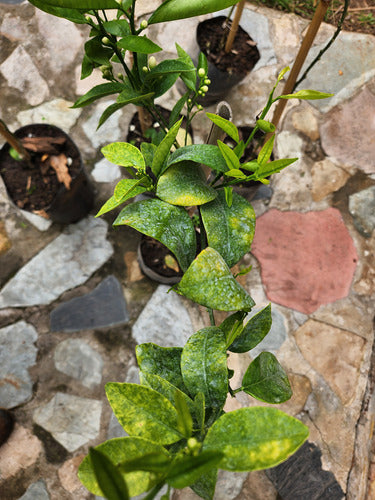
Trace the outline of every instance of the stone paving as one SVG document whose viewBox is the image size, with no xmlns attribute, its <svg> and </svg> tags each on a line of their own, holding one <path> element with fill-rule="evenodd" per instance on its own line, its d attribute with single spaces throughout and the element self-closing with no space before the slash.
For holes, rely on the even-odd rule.
<svg viewBox="0 0 375 500">
<path fill-rule="evenodd" d="M 135 107 L 128 107 L 114 114 L 98 132 L 95 126 L 105 104 L 101 102 L 76 111 L 68 107 L 93 84 L 102 81 L 95 71 L 88 81 L 79 79 L 85 28 L 37 11 L 29 3 L 0 0 L 0 114 L 12 130 L 34 121 L 50 122 L 69 132 L 79 146 L 96 188 L 96 205 L 91 215 L 77 224 L 63 227 L 22 211 L 9 202 L 2 182 L 0 186 L 0 407 L 10 409 L 16 425 L 7 442 L 0 447 L 0 498 L 6 500 L 59 500 L 92 498 L 76 478 L 76 471 L 89 446 L 123 433 L 104 396 L 104 384 L 109 381 L 138 381 L 133 347 L 139 342 L 150 341 L 166 345 L 183 345 L 189 335 L 207 322 L 204 311 L 141 275 L 136 257 L 139 236 L 130 228 L 111 229 L 112 215 L 97 220 L 92 215 L 110 195 L 122 171 L 101 158 L 100 146 L 124 138 Z M 284 500 L 339 499 L 361 500 L 375 497 L 375 447 L 371 442 L 375 411 L 372 391 L 375 373 L 372 360 L 375 305 L 375 37 L 344 32 L 301 86 L 336 93 L 329 101 L 289 102 L 277 138 L 276 157 L 299 156 L 299 161 L 271 179 L 270 187 L 262 187 L 252 201 L 258 218 L 252 253 L 244 257 L 244 264 L 253 266 L 251 274 L 240 278 L 260 308 L 272 301 L 273 326 L 270 334 L 256 349 L 273 351 L 288 372 L 295 395 L 280 407 L 304 421 L 310 428 L 309 443 L 301 449 L 297 459 L 270 471 L 241 474 L 221 473 L 215 499 L 276 500 L 278 491 Z M 308 23 L 295 16 L 249 5 L 243 14 L 243 24 L 257 43 L 261 57 L 254 71 L 226 96 L 238 125 L 253 124 L 280 70 L 293 61 Z M 196 19 L 170 23 L 167 33 L 162 24 L 150 27 L 150 36 L 174 57 L 174 42 L 193 52 Z M 248 354 L 231 354 L 230 361 L 240 377 L 248 363 Z M 204 142 L 207 118 L 198 115 L 194 135 L 196 142 Z M 322 25 L 313 52 L 318 51 L 332 34 L 332 26 Z M 226 404 L 230 408 L 259 404 L 242 393 Z M 198 498 L 189 489 L 173 493 L 174 500 Z M 174 88 L 160 100 L 168 108 L 178 95 Z M 147 14 L 156 2 L 140 2 L 140 14 Z M 322 486 L 317 494 L 309 491 L 311 476 Z"/>
</svg>

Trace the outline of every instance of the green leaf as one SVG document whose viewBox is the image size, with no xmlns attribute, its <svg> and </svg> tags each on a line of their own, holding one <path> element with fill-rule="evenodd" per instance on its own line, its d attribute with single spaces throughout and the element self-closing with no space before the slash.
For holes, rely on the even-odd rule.
<svg viewBox="0 0 375 500">
<path fill-rule="evenodd" d="M 256 172 L 256 176 L 259 177 L 268 177 L 268 176 L 279 172 L 286 167 L 298 160 L 298 158 L 292 158 L 288 159 L 282 159 L 273 161 L 265 164 L 260 167 Z M 241 168 L 243 167 L 242 165 Z"/>
<path fill-rule="evenodd" d="M 176 49 L 180 60 L 181 60 L 191 68 L 191 71 L 185 72 L 180 75 L 187 88 L 194 92 L 196 91 L 196 80 L 197 76 L 195 67 L 193 62 L 190 56 L 176 43 Z"/>
<path fill-rule="evenodd" d="M 181 359 L 181 369 L 184 382 L 190 393 L 194 397 L 200 392 L 204 394 L 206 405 L 210 407 L 222 408 L 225 403 L 228 391 L 228 382 L 227 361 L 225 336 L 221 329 L 217 327 L 207 327 L 200 330 L 191 336 L 183 349 Z"/>
<path fill-rule="evenodd" d="M 131 460 L 126 460 L 125 462 L 121 462 L 118 466 L 119 470 L 126 472 L 141 471 L 145 471 L 159 473 L 163 474 L 169 467 L 171 463 L 171 457 L 164 452 L 153 452 Z"/>
<path fill-rule="evenodd" d="M 118 198 L 114 195 L 110 198 L 107 201 L 101 208 L 96 215 L 96 217 L 100 216 L 116 208 L 122 204 L 129 199 L 134 197 L 147 191 L 147 188 L 140 185 L 135 185 L 135 184 L 131 187 L 129 187 L 128 191 L 122 197 Z M 128 179 L 124 179 L 124 181 L 131 181 L 133 180 Z M 138 183 L 138 181 L 134 179 L 134 183 Z"/>
<path fill-rule="evenodd" d="M 198 392 L 194 399 L 194 403 L 195 409 L 194 415 L 195 415 L 198 427 L 198 429 L 202 432 L 204 431 L 205 417 L 205 398 L 203 393 L 202 392 Z"/>
<path fill-rule="evenodd" d="M 188 410 L 189 414 L 195 415 L 196 411 L 195 405 L 192 399 L 184 392 L 176 387 L 173 383 L 166 380 L 157 374 L 146 372 L 141 371 L 140 376 L 142 385 L 146 385 L 166 397 L 176 409 L 179 414 L 178 409 L 176 406 L 176 398 L 184 399 L 184 403 L 183 403 Z"/>
<path fill-rule="evenodd" d="M 206 77 L 208 74 L 208 63 L 206 55 L 202 52 L 199 52 L 198 59 L 198 69 L 204 69 Z"/>
<path fill-rule="evenodd" d="M 116 0 L 44 0 L 44 4 L 52 5 L 58 7 L 88 10 L 113 9 L 117 9 L 118 7 Z"/>
<path fill-rule="evenodd" d="M 178 428 L 183 435 L 187 438 L 191 437 L 193 429 L 193 421 L 191 412 L 189 409 L 189 404 L 186 399 L 186 395 L 177 389 L 175 392 L 175 400 L 174 405 L 177 411 L 178 415 Z M 194 403 L 192 406 L 193 411 L 195 410 Z"/>
<path fill-rule="evenodd" d="M 152 171 L 156 177 L 158 177 L 169 154 L 171 148 L 177 136 L 177 134 L 182 122 L 182 117 L 168 132 L 157 148 L 154 154 L 153 162 L 151 167 Z"/>
<path fill-rule="evenodd" d="M 90 458 L 98 484 L 105 497 L 109 500 L 128 500 L 129 498 L 128 490 L 125 482 L 123 476 L 107 455 L 98 450 L 91 448 L 89 454 Z"/>
<path fill-rule="evenodd" d="M 257 163 L 261 166 L 265 165 L 267 163 L 271 156 L 273 149 L 275 137 L 275 135 L 272 135 L 270 139 L 264 144 L 259 153 L 257 159 Z"/>
<path fill-rule="evenodd" d="M 179 59 L 169 59 L 161 62 L 156 66 L 149 71 L 146 76 L 146 80 L 152 80 L 156 76 L 160 76 L 160 75 L 164 76 L 170 73 L 175 73 L 179 74 L 183 72 L 191 72 L 193 71 L 189 65 Z"/>
<path fill-rule="evenodd" d="M 246 179 L 247 177 L 241 170 L 237 169 L 232 169 L 225 172 L 225 174 L 226 176 L 240 179 Z"/>
<path fill-rule="evenodd" d="M 298 420 L 272 407 L 253 407 L 249 408 L 242 408 L 222 415 L 210 428 L 203 444 L 203 450 L 213 450 L 220 449 L 225 455 L 218 465 L 220 469 L 235 471 L 247 471 L 258 470 L 273 467 L 285 460 L 297 450 L 308 437 L 308 428 Z"/>
<path fill-rule="evenodd" d="M 179 284 L 175 286 L 176 291 L 197 303 L 216 310 L 231 311 L 237 310 L 250 311 L 255 304 L 253 300 L 250 296 L 233 277 L 225 261 L 216 250 L 207 246 L 196 258 L 192 263 L 182 278 Z"/>
<path fill-rule="evenodd" d="M 127 88 L 121 92 L 117 99 L 117 104 L 120 104 L 125 105 L 131 103 L 136 103 L 144 101 L 145 102 L 153 97 L 154 97 L 154 92 L 150 92 L 145 94 L 142 94 L 132 89 L 128 88 Z"/>
<path fill-rule="evenodd" d="M 152 343 L 145 343 L 136 346 L 136 356 L 139 367 L 142 372 L 157 375 L 166 380 L 182 391 L 186 393 L 186 388 L 183 382 L 180 365 L 182 349 L 182 347 L 162 347 Z"/>
<path fill-rule="evenodd" d="M 274 355 L 268 352 L 261 352 L 249 366 L 242 380 L 242 390 L 253 397 L 261 401 L 273 404 L 283 403 L 292 397 L 292 390 L 286 373 Z"/>
<path fill-rule="evenodd" d="M 231 208 L 233 201 L 233 188 L 230 186 L 225 186 L 224 189 L 225 200 L 228 207 L 229 208 Z"/>
<path fill-rule="evenodd" d="M 151 167 L 156 149 L 156 147 L 154 144 L 146 142 L 142 142 L 140 148 L 141 146 L 141 152 L 144 158 L 144 159 L 146 166 L 150 166 Z"/>
<path fill-rule="evenodd" d="M 216 191 L 206 183 L 205 177 L 199 165 L 190 161 L 182 161 L 169 167 L 160 177 L 158 182 L 156 194 L 163 200 L 173 205 L 188 206 L 201 205 L 211 201 L 216 198 Z"/>
<path fill-rule="evenodd" d="M 170 115 L 169 122 L 169 127 L 171 128 L 177 121 L 180 117 L 181 112 L 189 96 L 189 92 L 186 92 L 176 103 L 173 108 Z"/>
<path fill-rule="evenodd" d="M 120 103 L 116 102 L 111 105 L 107 108 L 105 110 L 102 114 L 99 120 L 97 128 L 98 129 L 102 126 L 109 117 L 117 111 L 126 105 L 129 102 L 124 102 Z"/>
<path fill-rule="evenodd" d="M 190 488 L 198 495 L 205 500 L 212 500 L 214 496 L 217 479 L 218 470 L 215 468 L 209 471 L 201 476 L 195 483 L 190 485 Z"/>
<path fill-rule="evenodd" d="M 240 142 L 238 129 L 237 128 L 232 122 L 226 119 L 215 114 L 210 113 L 206 113 L 206 116 L 215 124 L 220 128 L 230 137 L 238 144 Z"/>
<path fill-rule="evenodd" d="M 264 120 L 260 119 L 256 121 L 256 123 L 261 130 L 266 133 L 272 133 L 274 132 L 276 128 L 274 124 L 266 120 Z"/>
<path fill-rule="evenodd" d="M 130 29 L 128 21 L 125 19 L 118 19 L 114 20 L 103 22 L 103 26 L 107 33 L 109 33 L 115 36 L 126 36 L 130 34 Z"/>
<path fill-rule="evenodd" d="M 270 330 L 272 325 L 271 304 L 270 304 L 253 316 L 246 324 L 241 334 L 236 339 L 229 348 L 230 352 L 242 353 L 247 352 L 255 347 L 260 343 Z"/>
<path fill-rule="evenodd" d="M 327 93 L 314 90 L 304 89 L 306 90 L 301 90 L 293 94 L 288 94 L 279 96 L 277 99 L 291 99 L 295 98 L 303 100 L 315 100 L 328 98 L 333 96 L 335 95 L 331 93 Z"/>
<path fill-rule="evenodd" d="M 158 52 L 162 50 L 162 48 L 153 42 L 145 36 L 133 35 L 127 35 L 117 42 L 117 44 L 119 47 L 132 52 L 147 54 L 152 54 Z"/>
<path fill-rule="evenodd" d="M 168 484 L 175 488 L 182 489 L 196 482 L 202 475 L 210 472 L 222 458 L 222 453 L 217 450 L 213 451 L 209 451 L 203 452 L 196 456 L 189 455 L 178 459 L 172 466 L 167 476 L 166 480 Z"/>
<path fill-rule="evenodd" d="M 116 142 L 107 145 L 102 148 L 101 151 L 105 158 L 112 163 L 120 166 L 129 167 L 133 167 L 141 170 L 145 170 L 145 162 L 142 154 L 139 149 L 129 143 L 121 142 Z"/>
<path fill-rule="evenodd" d="M 218 172 L 226 172 L 228 169 L 227 165 L 220 151 L 217 146 L 214 145 L 198 144 L 177 148 L 169 157 L 167 163 L 167 167 L 183 160 L 188 160 L 203 164 Z"/>
<path fill-rule="evenodd" d="M 133 437 L 125 437 L 112 439 L 101 444 L 94 448 L 107 456 L 115 466 L 128 460 L 134 460 L 151 453 L 159 453 L 169 457 L 168 452 L 160 445 L 144 439 Z M 156 482 L 151 473 L 141 471 L 125 473 L 120 471 L 127 485 L 131 497 L 138 495 L 149 489 Z M 103 493 L 98 484 L 94 471 L 90 456 L 86 456 L 79 467 L 78 476 L 85 487 L 94 495 L 103 496 Z"/>
<path fill-rule="evenodd" d="M 150 388 L 138 384 L 122 383 L 108 383 L 105 387 L 107 397 L 115 415 L 127 433 L 132 436 L 144 438 L 159 444 L 170 444 L 180 440 L 183 436 L 178 429 L 177 420 L 177 412 L 170 402 L 163 396 Z"/>
<path fill-rule="evenodd" d="M 29 0 L 29 4 L 30 3 L 39 9 L 49 14 L 66 19 L 77 24 L 86 24 L 86 20 L 84 15 L 80 11 L 76 9 L 69 9 L 58 7 L 54 7 L 51 5 L 46 4 L 45 0 Z"/>
<path fill-rule="evenodd" d="M 108 47 L 104 47 L 100 37 L 94 37 L 86 42 L 84 46 L 86 56 L 92 61 L 99 65 L 108 65 L 109 61 L 113 54 L 113 50 Z"/>
<path fill-rule="evenodd" d="M 221 10 L 231 6 L 238 2 L 238 0 L 205 0 L 203 3 L 202 0 L 167 0 L 155 10 L 149 19 L 149 24 L 151 24 L 197 16 Z"/>
<path fill-rule="evenodd" d="M 253 172 L 258 170 L 260 166 L 257 161 L 252 161 L 241 164 L 241 169 L 247 170 Z"/>
<path fill-rule="evenodd" d="M 185 209 L 178 207 L 157 199 L 149 199 L 136 202 L 126 206 L 115 220 L 114 225 L 129 225 L 140 232 L 149 236 L 159 241 L 167 247 L 176 257 L 180 265 L 182 270 L 186 270 L 194 258 L 196 251 L 196 238 L 193 223 Z"/>
<path fill-rule="evenodd" d="M 115 82 L 109 82 L 111 83 L 106 83 L 98 85 L 94 87 L 84 95 L 79 98 L 74 104 L 71 108 L 77 108 L 85 106 L 93 102 L 98 99 L 112 94 L 119 93 L 124 89 L 124 84 Z"/>
<path fill-rule="evenodd" d="M 224 259 L 229 267 L 233 266 L 250 250 L 255 230 L 255 213 L 251 205 L 242 197 L 234 192 L 232 194 L 232 205 L 228 206 L 224 190 L 219 190 L 216 199 L 201 206 L 201 213 L 203 222 L 207 236 L 208 246 L 215 249 Z"/>
<path fill-rule="evenodd" d="M 178 78 L 178 74 L 176 73 L 170 73 L 172 74 L 167 74 L 163 76 L 160 75 L 159 77 L 152 82 L 152 89 L 154 93 L 154 98 L 160 97 L 162 95 L 170 89 L 174 84 Z"/>
<path fill-rule="evenodd" d="M 147 178 L 145 178 L 137 180 L 138 179 L 121 179 L 117 184 L 114 191 L 114 196 L 117 200 L 124 199 L 124 197 L 132 197 L 136 196 L 133 193 L 134 189 L 146 179 Z"/>
<path fill-rule="evenodd" d="M 81 70 L 81 80 L 85 79 L 86 78 L 92 74 L 95 64 L 84 54 L 82 61 Z"/>
<path fill-rule="evenodd" d="M 226 318 L 220 325 L 220 329 L 224 332 L 227 345 L 228 343 L 228 339 L 232 338 L 234 331 L 237 331 L 239 328 L 242 332 L 242 327 L 244 317 L 247 314 L 241 311 L 236 311 L 238 312 L 233 313 Z"/>
<path fill-rule="evenodd" d="M 221 153 L 228 167 L 228 170 L 233 170 L 238 169 L 240 168 L 240 164 L 239 159 L 232 149 L 226 144 L 219 140 L 217 142 Z"/>
</svg>

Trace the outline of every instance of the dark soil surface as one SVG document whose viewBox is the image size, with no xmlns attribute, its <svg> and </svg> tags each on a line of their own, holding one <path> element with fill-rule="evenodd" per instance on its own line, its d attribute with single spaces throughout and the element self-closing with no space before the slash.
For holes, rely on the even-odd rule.
<svg viewBox="0 0 375 500">
<path fill-rule="evenodd" d="M 47 210 L 63 185 L 58 179 L 55 170 L 46 163 L 46 157 L 52 156 L 43 150 L 34 152 L 30 151 L 31 155 L 31 167 L 24 161 L 20 161 L 11 157 L 9 153 L 9 145 L 6 143 L 0 152 L 0 171 L 7 189 L 9 195 L 17 206 L 23 209 L 30 211 L 37 212 Z M 53 143 L 54 152 L 54 156 L 63 155 L 68 159 L 68 166 L 69 175 L 72 179 L 77 176 L 81 169 L 81 158 L 78 150 L 72 141 L 56 127 L 42 124 L 24 127 L 15 134 L 18 138 L 43 137 L 63 138 L 63 143 Z"/>
<path fill-rule="evenodd" d="M 365 33 L 375 35 L 375 0 L 350 0 L 348 12 L 343 24 L 343 29 L 349 31 L 354 32 Z M 251 3 L 258 5 L 264 5 L 268 7 L 288 12 L 292 12 L 305 18 L 311 18 L 316 8 L 314 0 L 247 0 Z M 342 16 L 345 0 L 331 0 L 325 21 L 330 24 L 337 26 Z"/>
<path fill-rule="evenodd" d="M 176 260 L 172 253 L 160 242 L 150 237 L 146 236 L 142 238 L 141 247 L 142 256 L 145 264 L 156 273 L 165 277 L 177 277 L 182 276 L 182 272 L 179 268 Z M 171 267 L 167 260 L 168 256 L 173 258 L 172 262 L 174 262 L 179 270 L 177 271 Z"/>
<path fill-rule="evenodd" d="M 197 40 L 202 52 L 206 55 L 207 59 L 215 65 L 221 71 L 231 74 L 246 75 L 253 68 L 260 57 L 260 55 L 255 43 L 243 29 L 239 26 L 231 51 L 226 53 L 224 49 L 226 38 L 229 32 L 231 22 L 226 23 L 226 16 L 219 16 L 205 21 L 199 24 L 197 31 Z"/>
</svg>

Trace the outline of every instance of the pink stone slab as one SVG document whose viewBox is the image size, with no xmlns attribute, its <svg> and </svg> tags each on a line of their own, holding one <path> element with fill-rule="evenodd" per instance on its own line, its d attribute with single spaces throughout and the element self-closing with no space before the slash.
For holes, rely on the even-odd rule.
<svg viewBox="0 0 375 500">
<path fill-rule="evenodd" d="M 260 262 L 262 279 L 267 296 L 271 301 L 307 314 L 312 313 L 322 305 L 333 302 L 348 295 L 358 259 L 357 253 L 353 242 L 338 210 L 333 207 L 323 211 L 306 213 L 284 212 L 272 209 L 257 219 L 255 235 L 252 246 L 252 252 Z"/>
</svg>

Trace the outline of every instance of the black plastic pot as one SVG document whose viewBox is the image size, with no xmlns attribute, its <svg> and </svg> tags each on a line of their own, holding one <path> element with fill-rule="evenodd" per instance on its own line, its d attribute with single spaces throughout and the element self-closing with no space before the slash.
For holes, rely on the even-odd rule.
<svg viewBox="0 0 375 500">
<path fill-rule="evenodd" d="M 24 178 L 25 183 L 32 171 L 25 161 L 15 160 L 9 154 L 10 146 L 7 142 L 0 151 L 0 172 L 9 196 L 16 205 L 28 211 L 36 213 L 40 212 L 54 222 L 66 224 L 74 223 L 85 217 L 94 206 L 94 191 L 84 168 L 79 150 L 70 137 L 62 130 L 52 125 L 44 124 L 31 124 L 17 130 L 14 135 L 18 138 L 35 137 L 63 137 L 65 141 L 61 151 L 69 160 L 69 173 L 71 177 L 71 181 L 69 189 L 62 184 L 54 180 L 55 190 L 51 190 L 46 200 L 42 200 L 42 206 L 34 206 L 30 200 L 33 194 L 30 189 L 25 192 L 23 201 L 19 202 L 20 190 L 19 183 L 15 188 L 15 180 L 20 181 L 20 177 Z M 32 154 L 36 175 L 41 161 L 42 151 Z M 39 197 L 43 196 L 43 187 L 47 194 L 47 188 L 40 184 L 34 188 L 39 191 Z"/>
<path fill-rule="evenodd" d="M 200 51 L 204 53 L 208 60 L 208 77 L 211 81 L 208 91 L 205 96 L 199 99 L 200 103 L 205 106 L 210 105 L 224 99 L 229 90 L 240 82 L 252 69 L 260 58 L 260 54 L 255 46 L 248 46 L 248 57 L 244 66 L 237 67 L 236 63 L 227 71 L 219 68 L 217 64 L 211 60 L 212 50 L 206 41 L 207 46 L 203 46 L 201 41 L 202 35 L 204 35 L 214 28 L 216 29 L 223 25 L 226 19 L 224 16 L 217 16 L 199 23 L 197 27 L 196 38 Z M 236 38 L 240 35 L 246 36 L 251 43 L 252 41 L 251 37 L 239 26 Z M 213 39 L 212 44 L 215 45 L 216 43 Z M 197 62 L 198 57 L 194 58 Z"/>
<path fill-rule="evenodd" d="M 138 247 L 138 251 L 137 256 L 140 267 L 144 275 L 156 282 L 164 284 L 171 285 L 178 283 L 181 279 L 182 275 L 182 271 L 177 272 L 170 268 L 161 269 L 161 257 L 159 256 L 159 252 L 155 252 L 155 246 L 158 245 L 158 250 L 165 249 L 167 254 L 170 253 L 161 243 L 149 237 L 142 235 L 141 241 Z M 149 254 L 154 254 L 150 260 Z"/>
</svg>

